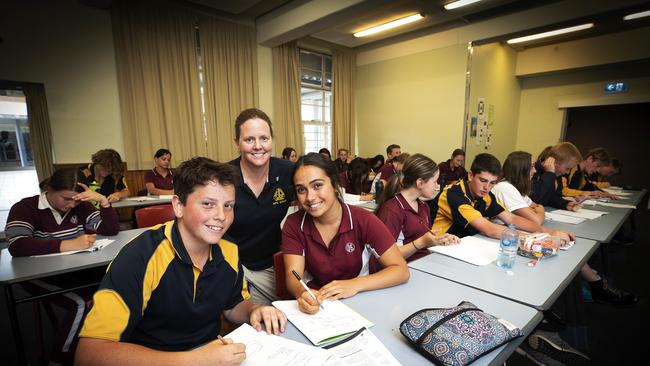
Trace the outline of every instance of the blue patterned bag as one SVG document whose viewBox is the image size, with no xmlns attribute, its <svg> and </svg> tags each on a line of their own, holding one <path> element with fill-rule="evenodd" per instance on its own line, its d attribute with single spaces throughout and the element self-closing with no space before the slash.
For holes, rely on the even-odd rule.
<svg viewBox="0 0 650 366">
<path fill-rule="evenodd" d="M 480 310 L 472 303 L 465 301 L 453 308 L 423 309 L 406 318 L 400 325 L 400 331 L 421 354 L 437 365 L 456 366 L 467 365 L 485 354 L 515 338 L 522 336 L 521 331 L 506 321 L 497 318 Z"/>
</svg>

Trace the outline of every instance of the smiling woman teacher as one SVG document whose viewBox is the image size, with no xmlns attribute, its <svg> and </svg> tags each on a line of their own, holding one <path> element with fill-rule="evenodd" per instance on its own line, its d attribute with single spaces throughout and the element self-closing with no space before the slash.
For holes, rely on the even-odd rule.
<svg viewBox="0 0 650 366">
<path fill-rule="evenodd" d="M 242 179 L 236 187 L 235 220 L 226 234 L 239 246 L 239 253 L 253 302 L 259 304 L 267 304 L 276 299 L 273 265 L 273 255 L 278 252 L 281 241 L 280 223 L 286 214 L 290 203 L 294 198 L 292 182 L 293 164 L 289 161 L 272 157 L 272 144 L 273 132 L 270 118 L 260 109 L 246 109 L 240 113 L 235 122 L 235 143 L 240 153 L 240 157 L 230 162 L 240 170 Z"/>
</svg>

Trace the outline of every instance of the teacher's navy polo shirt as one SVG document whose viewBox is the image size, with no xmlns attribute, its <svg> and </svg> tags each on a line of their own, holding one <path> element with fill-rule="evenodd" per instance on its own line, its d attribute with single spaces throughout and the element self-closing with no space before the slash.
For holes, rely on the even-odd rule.
<svg viewBox="0 0 650 366">
<path fill-rule="evenodd" d="M 243 265 L 251 270 L 262 270 L 273 266 L 273 255 L 279 251 L 281 240 L 281 231 L 280 224 L 286 215 L 289 205 L 294 199 L 294 190 L 292 181 L 294 166 L 290 161 L 272 157 L 270 160 L 269 175 L 262 191 L 257 199 L 251 190 L 242 179 L 236 188 L 235 218 L 227 233 L 227 237 L 231 238 L 238 246 L 240 259 Z M 236 166 L 241 175 L 240 157 L 229 163 Z"/>
<path fill-rule="evenodd" d="M 362 208 L 343 204 L 343 211 L 341 223 L 338 232 L 327 247 L 315 225 L 312 217 L 303 210 L 289 215 L 284 225 L 282 239 L 282 253 L 304 256 L 305 260 L 305 270 L 315 278 L 308 285 L 317 288 L 329 283 L 334 280 L 346 280 L 369 274 L 369 264 L 371 256 L 379 257 L 395 243 L 386 226 L 376 216 Z"/>
</svg>

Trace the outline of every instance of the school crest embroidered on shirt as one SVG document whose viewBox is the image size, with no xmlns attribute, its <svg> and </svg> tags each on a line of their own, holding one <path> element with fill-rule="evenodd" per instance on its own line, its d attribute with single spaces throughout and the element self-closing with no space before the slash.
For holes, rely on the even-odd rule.
<svg viewBox="0 0 650 366">
<path fill-rule="evenodd" d="M 351 242 L 347 242 L 345 248 L 348 253 L 350 253 L 354 252 L 355 248 L 355 244 Z"/>
<path fill-rule="evenodd" d="M 76 215 L 72 215 L 70 219 L 70 222 L 73 224 L 77 224 L 78 220 Z"/>
<path fill-rule="evenodd" d="M 286 198 L 285 192 L 281 188 L 277 187 L 273 195 L 273 205 L 285 203 L 287 201 Z"/>
</svg>

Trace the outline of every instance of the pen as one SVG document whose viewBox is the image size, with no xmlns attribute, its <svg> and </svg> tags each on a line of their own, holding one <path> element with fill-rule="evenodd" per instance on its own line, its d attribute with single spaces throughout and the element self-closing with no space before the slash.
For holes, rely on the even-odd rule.
<svg viewBox="0 0 650 366">
<path fill-rule="evenodd" d="M 293 270 L 292 269 L 292 273 L 303 287 L 314 300 L 318 301 L 316 297 L 307 286 L 298 273 Z M 321 303 L 320 308 L 323 309 L 324 309 L 323 305 Z"/>
<path fill-rule="evenodd" d="M 217 338 L 221 341 L 223 345 L 227 345 L 226 341 L 224 340 L 222 336 L 218 335 Z"/>
</svg>

